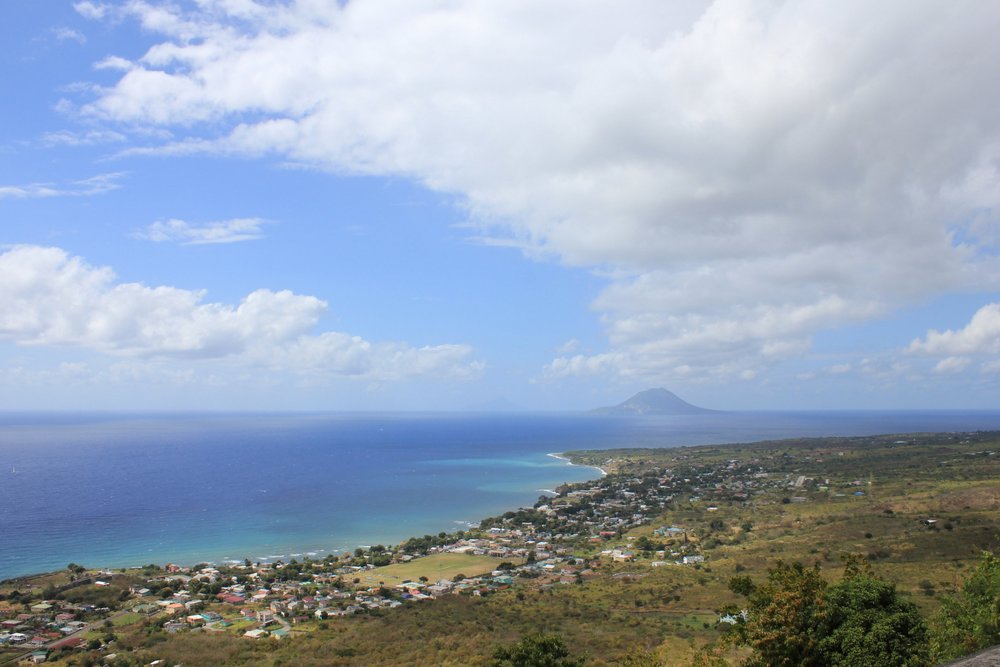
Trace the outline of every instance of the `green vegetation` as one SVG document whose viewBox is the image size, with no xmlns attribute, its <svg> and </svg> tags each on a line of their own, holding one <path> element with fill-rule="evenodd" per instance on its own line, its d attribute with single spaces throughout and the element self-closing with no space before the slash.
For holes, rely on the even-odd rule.
<svg viewBox="0 0 1000 667">
<path fill-rule="evenodd" d="M 956 595 L 946 597 L 933 619 L 936 630 L 933 639 L 934 652 L 939 659 L 953 659 L 1000 643 L 1000 559 L 993 553 L 985 552 L 976 566 L 966 578 L 961 589 Z"/>
<path fill-rule="evenodd" d="M 819 564 L 807 569 L 800 563 L 789 564 L 782 561 L 769 570 L 766 584 L 756 587 L 749 577 L 734 577 L 729 588 L 749 599 L 745 610 L 729 609 L 737 620 L 733 641 L 751 646 L 755 653 L 743 663 L 747 667 L 783 666 L 820 667 L 851 667 L 864 664 L 873 667 L 909 666 L 914 667 L 929 665 L 926 625 L 914 605 L 900 599 L 894 586 L 877 578 L 867 563 L 853 556 L 848 561 L 844 580 L 829 586 L 820 575 Z"/>
<path fill-rule="evenodd" d="M 515 645 L 498 647 L 494 652 L 491 667 L 583 667 L 585 659 L 571 657 L 569 651 L 560 637 L 553 635 L 532 634 L 526 637 Z"/>
</svg>

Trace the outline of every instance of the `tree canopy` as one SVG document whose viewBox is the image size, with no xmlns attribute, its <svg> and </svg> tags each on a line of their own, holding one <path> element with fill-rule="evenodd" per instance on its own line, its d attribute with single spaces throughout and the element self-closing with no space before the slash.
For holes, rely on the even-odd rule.
<svg viewBox="0 0 1000 667">
<path fill-rule="evenodd" d="M 829 586 L 821 576 L 818 564 L 808 568 L 799 563 L 780 562 L 768 570 L 767 582 L 757 587 L 748 577 L 735 577 L 730 584 L 731 590 L 747 597 L 747 607 L 739 615 L 734 640 L 753 649 L 755 654 L 745 662 L 746 667 L 847 667 L 862 664 L 872 667 L 916 667 L 929 664 L 926 626 L 914 605 L 899 598 L 895 586 L 877 578 L 866 564 L 854 558 L 848 560 L 844 580 Z"/>
<path fill-rule="evenodd" d="M 569 652 L 561 638 L 555 635 L 536 634 L 527 636 L 514 645 L 497 647 L 493 655 L 492 667 L 582 667 L 585 662 L 584 658 L 576 657 L 570 657 Z"/>
<path fill-rule="evenodd" d="M 983 552 L 979 564 L 966 576 L 961 590 L 957 595 L 944 598 L 941 606 L 934 618 L 934 629 L 932 644 L 935 657 L 941 661 L 959 657 L 993 645 L 1000 644 L 1000 558 L 990 552 Z"/>
</svg>

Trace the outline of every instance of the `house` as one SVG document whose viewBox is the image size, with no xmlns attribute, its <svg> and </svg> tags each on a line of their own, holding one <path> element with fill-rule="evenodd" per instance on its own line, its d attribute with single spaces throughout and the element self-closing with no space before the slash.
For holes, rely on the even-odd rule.
<svg viewBox="0 0 1000 667">
<path fill-rule="evenodd" d="M 269 636 L 269 631 L 259 628 L 257 629 L 250 630 L 244 633 L 244 637 L 247 637 L 253 639 L 259 639 Z"/>
</svg>

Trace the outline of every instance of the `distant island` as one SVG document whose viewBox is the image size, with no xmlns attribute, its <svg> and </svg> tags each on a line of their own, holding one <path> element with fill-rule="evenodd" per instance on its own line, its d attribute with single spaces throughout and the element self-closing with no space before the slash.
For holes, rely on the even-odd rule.
<svg viewBox="0 0 1000 667">
<path fill-rule="evenodd" d="M 703 408 L 690 404 L 665 388 L 655 388 L 639 392 L 619 405 L 599 408 L 589 411 L 589 414 L 618 416 L 647 415 L 688 415 L 717 413 L 721 411 Z"/>
</svg>

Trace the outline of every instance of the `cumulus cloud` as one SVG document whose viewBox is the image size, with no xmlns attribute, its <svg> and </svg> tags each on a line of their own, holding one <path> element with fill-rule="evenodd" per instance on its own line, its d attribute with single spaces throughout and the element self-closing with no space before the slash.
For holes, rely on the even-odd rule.
<svg viewBox="0 0 1000 667">
<path fill-rule="evenodd" d="M 337 2 L 204 0 L 190 6 L 148 0 L 113 5 L 90 1 L 77 3 L 78 12 L 91 19 L 133 17 L 160 39 L 140 59 L 115 61 L 121 77 L 82 108 L 92 120 L 135 127 L 170 128 L 179 138 L 151 149 L 168 153 L 205 152 L 278 158 L 339 172 L 400 175 L 462 197 L 482 240 L 519 246 L 528 254 L 601 271 L 610 284 L 594 303 L 608 330 L 609 350 L 590 356 L 559 356 L 544 371 L 550 377 L 596 373 L 626 377 L 749 377 L 775 362 L 804 353 L 816 332 L 881 316 L 903 305 L 959 287 L 1000 288 L 996 216 L 988 211 L 1000 191 L 1000 89 L 994 84 L 1000 53 L 994 46 L 1000 6 L 922 1 L 781 3 L 727 0 L 697 4 L 636 0 L 621 5 L 569 2 L 440 3 L 410 0 Z"/>
<path fill-rule="evenodd" d="M 110 268 L 92 266 L 56 247 L 18 246 L 0 254 L 0 338 L 25 346 L 76 346 L 123 358 L 223 360 L 305 376 L 351 376 L 379 382 L 414 377 L 470 377 L 480 372 L 482 365 L 470 359 L 472 350 L 466 345 L 443 345 L 415 347 L 399 342 L 374 342 L 339 332 L 311 333 L 328 304 L 315 297 L 259 288 L 234 305 L 204 302 L 204 293 L 164 286 L 148 287 L 137 283 L 117 283 Z"/>
<path fill-rule="evenodd" d="M 973 316 L 968 324 L 963 329 L 942 331 L 930 330 L 925 338 L 912 341 L 908 348 L 911 353 L 939 356 L 960 357 L 968 355 L 1000 355 L 1000 303 L 991 303 L 979 309 Z"/>
<path fill-rule="evenodd" d="M 107 14 L 107 7 L 102 3 L 96 3 L 89 0 L 84 0 L 73 4 L 74 9 L 84 17 L 92 19 L 101 19 Z"/>
<path fill-rule="evenodd" d="M 135 232 L 133 237 L 158 242 L 176 242 L 185 245 L 214 244 L 224 244 L 263 238 L 261 227 L 268 222 L 259 218 L 238 218 L 229 220 L 199 224 L 193 224 L 177 219 L 171 219 L 164 221 L 156 221 L 146 228 Z"/>
</svg>

